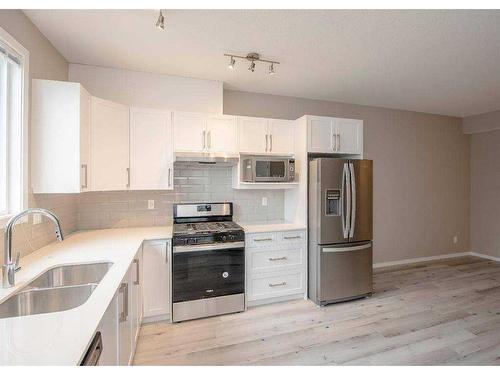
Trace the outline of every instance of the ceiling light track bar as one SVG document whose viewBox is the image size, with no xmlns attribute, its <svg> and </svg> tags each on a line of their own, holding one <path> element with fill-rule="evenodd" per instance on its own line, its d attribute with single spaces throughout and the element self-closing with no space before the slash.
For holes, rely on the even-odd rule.
<svg viewBox="0 0 500 375">
<path fill-rule="evenodd" d="M 280 62 L 276 61 L 268 60 L 260 58 L 260 55 L 255 53 L 250 53 L 246 56 L 242 56 L 234 54 L 225 54 L 223 55 L 232 58 L 244 59 L 244 60 L 261 62 L 275 64 L 280 64 Z"/>
</svg>

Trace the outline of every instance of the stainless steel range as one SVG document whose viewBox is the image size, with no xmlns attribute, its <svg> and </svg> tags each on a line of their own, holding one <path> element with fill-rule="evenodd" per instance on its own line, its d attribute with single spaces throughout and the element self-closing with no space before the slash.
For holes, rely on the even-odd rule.
<svg viewBox="0 0 500 375">
<path fill-rule="evenodd" d="M 176 322 L 204 317 L 237 312 L 245 310 L 245 251 L 244 232 L 242 228 L 232 221 L 233 207 L 232 203 L 190 203 L 188 204 L 174 204 L 173 211 L 174 218 L 173 241 L 172 282 L 172 320 Z"/>
</svg>

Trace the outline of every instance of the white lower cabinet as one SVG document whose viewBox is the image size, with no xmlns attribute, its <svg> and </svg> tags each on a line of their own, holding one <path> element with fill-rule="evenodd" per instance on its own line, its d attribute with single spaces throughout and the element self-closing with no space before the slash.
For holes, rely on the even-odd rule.
<svg viewBox="0 0 500 375">
<path fill-rule="evenodd" d="M 145 241 L 143 245 L 143 308 L 144 318 L 152 320 L 160 320 L 169 318 L 170 310 L 170 252 L 171 240 Z"/>
<path fill-rule="evenodd" d="M 103 350 L 99 361 L 99 365 L 120 365 L 122 366 L 131 365 L 134 355 L 142 318 L 142 246 L 134 257 L 134 261 L 130 264 L 129 268 L 98 326 L 97 331 L 101 332 Z"/>
<path fill-rule="evenodd" d="M 305 230 L 288 231 L 246 234 L 246 252 L 247 302 L 249 306 L 289 299 L 303 298 L 306 292 L 307 276 L 306 255 L 307 249 Z"/>
</svg>

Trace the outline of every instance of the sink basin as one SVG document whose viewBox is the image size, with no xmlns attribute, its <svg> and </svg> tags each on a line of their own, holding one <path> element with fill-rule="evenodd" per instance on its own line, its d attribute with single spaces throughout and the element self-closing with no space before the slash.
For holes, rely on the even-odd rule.
<svg viewBox="0 0 500 375">
<path fill-rule="evenodd" d="M 48 313 L 68 310 L 79 306 L 86 302 L 105 275 L 113 263 L 109 262 L 57 266 L 46 271 L 39 276 L 18 292 L 14 294 L 0 304 L 0 319 L 5 318 Z"/>
<path fill-rule="evenodd" d="M 97 286 L 97 284 L 82 285 L 61 287 L 42 289 L 33 289 L 23 290 L 13 295 L 0 305 L 0 319 L 5 318 L 39 314 L 68 310 L 81 305 L 86 302 L 94 290 Z"/>
<path fill-rule="evenodd" d="M 94 283 L 97 284 L 101 281 L 113 263 L 109 262 L 104 262 L 102 263 L 80 264 L 59 266 L 49 269 L 27 285 L 24 289 L 29 288 L 49 288 L 63 286 L 71 286 Z"/>
</svg>

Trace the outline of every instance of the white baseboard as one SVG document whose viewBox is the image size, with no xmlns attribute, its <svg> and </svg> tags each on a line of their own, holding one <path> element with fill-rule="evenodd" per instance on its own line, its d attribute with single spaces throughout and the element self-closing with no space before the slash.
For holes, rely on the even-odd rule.
<svg viewBox="0 0 500 375">
<path fill-rule="evenodd" d="M 488 255 L 475 252 L 470 252 L 469 254 L 473 256 L 474 256 L 486 259 L 495 261 L 500 262 L 500 257 L 496 257 Z"/>
<path fill-rule="evenodd" d="M 475 253 L 469 252 L 459 252 L 461 253 L 456 253 L 440 255 L 436 256 L 424 257 L 405 259 L 396 261 L 376 263 L 373 266 L 373 268 L 379 268 L 392 266 L 403 265 L 422 262 L 437 260 L 452 258 L 465 256 L 476 255 Z"/>
</svg>

